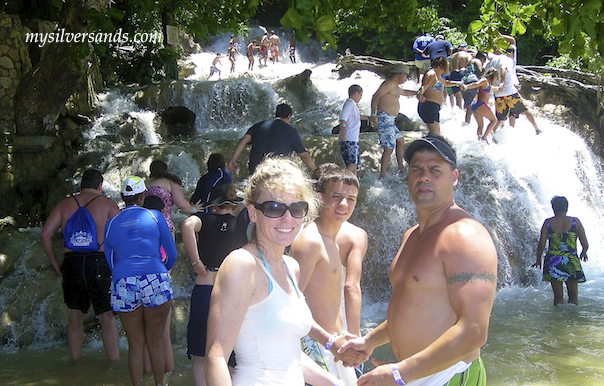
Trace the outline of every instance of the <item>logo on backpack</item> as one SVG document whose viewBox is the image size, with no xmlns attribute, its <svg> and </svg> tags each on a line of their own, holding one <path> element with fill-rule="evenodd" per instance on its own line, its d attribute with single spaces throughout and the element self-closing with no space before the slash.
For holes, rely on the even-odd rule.
<svg viewBox="0 0 604 386">
<path fill-rule="evenodd" d="M 96 226 L 92 217 L 86 207 L 89 204 L 97 198 L 98 196 L 89 201 L 90 202 L 84 206 L 80 206 L 79 203 L 75 197 L 73 197 L 78 204 L 79 208 L 68 220 L 63 230 L 64 244 L 65 247 L 75 252 L 84 253 L 96 252 L 99 248 Z"/>
</svg>

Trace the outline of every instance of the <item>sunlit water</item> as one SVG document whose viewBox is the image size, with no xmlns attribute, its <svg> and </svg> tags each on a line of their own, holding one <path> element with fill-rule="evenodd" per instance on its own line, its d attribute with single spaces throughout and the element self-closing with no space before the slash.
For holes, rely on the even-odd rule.
<svg viewBox="0 0 604 386">
<path fill-rule="evenodd" d="M 458 152 L 461 175 L 454 199 L 488 228 L 498 246 L 500 281 L 492 315 L 488 342 L 482 351 L 490 385 L 603 385 L 604 381 L 604 279 L 602 259 L 604 207 L 602 197 L 601 167 L 582 139 L 566 129 L 539 117 L 538 110 L 534 111 L 543 134 L 537 136 L 525 118 L 520 118 L 515 128 L 507 126 L 496 133 L 497 144 L 486 146 L 476 140 L 474 120 L 469 126 L 462 123 L 464 114 L 444 105 L 441 114 L 442 133 L 453 141 Z M 394 174 L 394 165 L 385 181 L 377 181 L 377 171 L 365 167 L 360 170 L 363 193 L 353 220 L 368 230 L 370 237 L 370 260 L 366 262 L 363 287 L 366 291 L 363 308 L 363 326 L 366 331 L 383 321 L 389 294 L 385 273 L 403 233 L 415 220 L 413 207 L 407 197 L 404 176 Z M 0 350 L 0 385 L 129 385 L 126 357 L 127 345 L 124 337 L 120 340 L 122 361 L 110 365 L 106 362 L 97 333 L 86 339 L 83 359 L 76 365 L 70 364 L 66 341 L 41 343 L 25 348 L 5 346 Z M 544 219 L 552 215 L 549 201 L 553 195 L 565 195 L 570 201 L 569 214 L 581 218 L 590 243 L 589 262 L 583 264 L 588 281 L 579 286 L 579 306 L 552 306 L 552 295 L 548 283 L 541 282 L 541 273 L 531 268 L 539 229 Z M 334 109 L 344 103 L 349 85 L 358 82 L 365 90 L 360 105 L 362 113 L 368 114 L 370 99 L 382 80 L 376 74 L 359 70 L 350 78 L 338 80 L 332 63 L 318 65 L 301 62 L 291 65 L 283 49 L 281 63 L 256 69 L 251 77 L 260 82 L 268 82 L 312 68 L 312 81 L 325 97 L 324 109 Z M 146 145 L 155 146 L 164 140 L 153 131 L 153 113 L 137 107 L 124 97 L 113 92 L 101 96 L 107 109 L 85 135 L 91 142 L 110 131 L 105 123 L 124 113 L 136 117 L 141 124 Z M 186 143 L 175 142 L 166 155 L 173 170 L 185 180 L 185 188 L 193 185 L 201 173 L 191 167 L 193 154 Z M 192 385 L 191 363 L 186 357 L 186 336 L 173 336 L 176 368 L 169 380 L 170 385 Z M 116 149 L 103 158 L 117 165 L 105 175 L 110 196 L 117 195 L 119 182 L 125 168 L 148 168 L 148 160 L 114 161 L 125 156 Z M 247 124 L 232 124 L 225 132 L 201 131 L 196 141 L 216 139 L 234 142 L 247 128 Z M 190 81 L 206 79 L 213 54 L 206 52 L 193 57 L 199 68 Z M 227 59 L 223 59 L 223 79 L 238 82 L 241 76 L 246 77 L 247 58 L 240 56 L 234 75 L 228 75 Z M 418 121 L 416 99 L 402 97 L 401 112 Z M 376 146 L 362 151 L 364 161 L 378 161 L 380 154 Z M 394 359 L 388 346 L 375 351 L 375 358 Z M 417 89 L 417 84 L 409 81 L 404 88 Z M 363 134 L 370 141 L 375 141 L 375 134 Z M 188 288 L 180 290 L 181 296 L 187 296 Z M 327 124 L 322 130 L 325 135 L 330 129 Z M 145 384 L 152 384 L 152 377 L 148 376 Z"/>
</svg>

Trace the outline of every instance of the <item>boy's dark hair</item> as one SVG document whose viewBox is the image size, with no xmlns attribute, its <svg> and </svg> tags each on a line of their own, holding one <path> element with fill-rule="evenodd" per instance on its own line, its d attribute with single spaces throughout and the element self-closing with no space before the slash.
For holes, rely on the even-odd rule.
<svg viewBox="0 0 604 386">
<path fill-rule="evenodd" d="M 292 108 L 288 104 L 282 103 L 284 104 L 279 104 L 276 109 L 275 117 L 282 118 L 286 118 L 291 115 L 292 115 Z"/>
<path fill-rule="evenodd" d="M 349 97 L 353 95 L 354 93 L 358 93 L 357 92 L 362 94 L 363 92 L 363 91 L 362 87 L 356 84 L 349 86 L 348 93 Z"/>
<path fill-rule="evenodd" d="M 209 156 L 207 163 L 207 167 L 208 171 L 216 169 L 224 169 L 225 167 L 226 162 L 223 154 L 219 153 L 214 153 Z"/>
<path fill-rule="evenodd" d="M 360 184 L 356 175 L 347 169 L 338 166 L 338 165 L 331 163 L 327 163 L 319 166 L 313 174 L 313 178 L 315 181 L 314 187 L 316 192 L 320 193 L 324 193 L 329 183 L 334 182 L 341 181 L 345 184 L 354 186 L 359 188 Z"/>
<path fill-rule="evenodd" d="M 102 182 L 103 182 L 103 178 L 102 174 L 98 171 L 94 169 L 87 169 L 83 174 L 80 187 L 82 189 L 86 188 L 97 189 Z"/>
<path fill-rule="evenodd" d="M 554 196 L 551 201 L 552 208 L 554 212 L 554 214 L 563 213 L 564 213 L 568 211 L 568 200 L 563 196 Z"/>
<path fill-rule="evenodd" d="M 128 206 L 135 204 L 138 204 L 139 201 L 138 201 L 141 195 L 144 195 L 144 193 L 140 193 L 135 195 L 129 196 L 124 196 L 122 193 L 121 197 L 125 204 Z"/>
</svg>

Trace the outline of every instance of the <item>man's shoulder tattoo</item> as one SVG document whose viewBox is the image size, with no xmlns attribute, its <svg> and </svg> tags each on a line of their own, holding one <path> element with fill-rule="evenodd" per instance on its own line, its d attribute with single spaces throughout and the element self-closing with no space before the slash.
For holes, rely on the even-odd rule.
<svg viewBox="0 0 604 386">
<path fill-rule="evenodd" d="M 447 278 L 447 284 L 453 284 L 459 282 L 471 282 L 476 280 L 480 280 L 490 282 L 496 282 L 497 278 L 495 274 L 486 271 L 481 273 L 469 272 L 462 272 L 458 274 L 452 275 Z"/>
</svg>

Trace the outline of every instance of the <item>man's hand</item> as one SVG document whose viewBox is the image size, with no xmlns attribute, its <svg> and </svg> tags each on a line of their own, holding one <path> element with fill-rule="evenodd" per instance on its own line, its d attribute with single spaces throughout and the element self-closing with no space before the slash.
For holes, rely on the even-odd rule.
<svg viewBox="0 0 604 386">
<path fill-rule="evenodd" d="M 394 378 L 392 370 L 392 364 L 386 361 L 380 360 L 372 359 L 372 363 L 376 368 L 360 377 L 358 381 L 357 385 L 361 386 L 396 386 L 397 384 Z"/>
<path fill-rule="evenodd" d="M 369 122 L 373 123 L 377 123 L 377 115 L 373 115 L 369 117 L 368 120 Z"/>
<path fill-rule="evenodd" d="M 230 160 L 227 167 L 230 173 L 234 173 L 238 170 L 238 166 L 235 160 Z"/>
<path fill-rule="evenodd" d="M 62 274 L 61 270 L 60 265 L 56 259 L 52 260 L 51 259 L 51 264 L 53 267 L 56 273 L 60 276 L 62 276 Z"/>
<path fill-rule="evenodd" d="M 332 351 L 336 357 L 344 362 L 345 366 L 358 367 L 361 363 L 366 361 L 372 353 L 373 349 L 368 347 L 364 337 L 357 337 L 351 334 L 343 335 L 347 339 L 343 341 L 338 338 L 332 347 Z M 338 348 L 335 351 L 336 344 Z"/>
<path fill-rule="evenodd" d="M 334 342 L 330 350 L 334 355 L 336 357 L 336 361 L 339 360 L 343 362 L 345 366 L 350 367 L 357 367 L 368 359 L 369 355 L 363 352 L 355 350 L 354 347 L 343 351 L 339 349 L 350 340 L 358 339 L 355 335 L 348 333 L 344 333 L 337 338 Z"/>
</svg>

